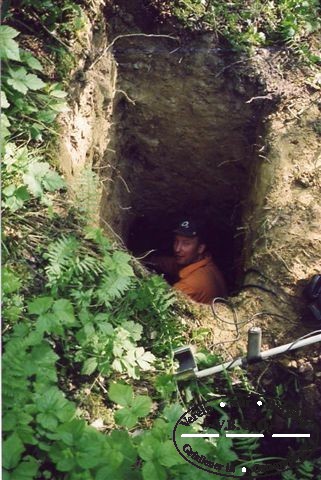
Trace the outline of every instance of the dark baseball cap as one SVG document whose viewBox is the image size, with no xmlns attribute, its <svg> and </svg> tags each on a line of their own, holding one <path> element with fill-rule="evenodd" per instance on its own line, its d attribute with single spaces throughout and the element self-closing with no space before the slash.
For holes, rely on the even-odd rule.
<svg viewBox="0 0 321 480">
<path fill-rule="evenodd" d="M 199 221 L 195 219 L 191 218 L 186 218 L 179 222 L 179 223 L 175 228 L 173 231 L 176 234 L 189 237 L 195 237 L 197 236 L 204 240 L 204 228 L 203 224 Z"/>
</svg>

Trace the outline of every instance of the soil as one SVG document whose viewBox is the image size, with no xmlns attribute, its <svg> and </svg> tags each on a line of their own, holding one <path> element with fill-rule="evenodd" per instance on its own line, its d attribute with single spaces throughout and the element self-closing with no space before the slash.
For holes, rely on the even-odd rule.
<svg viewBox="0 0 321 480">
<path fill-rule="evenodd" d="M 107 21 L 100 17 L 100 26 L 88 34 L 87 60 L 82 62 L 71 82 L 72 100 L 69 113 L 63 117 L 63 137 L 59 154 L 62 168 L 77 192 L 77 177 L 86 168 L 93 169 L 100 177 L 102 189 L 100 201 L 95 203 L 102 227 L 138 256 L 150 248 L 165 252 L 170 251 L 172 226 L 185 211 L 207 219 L 210 247 L 216 261 L 226 276 L 230 291 L 229 301 L 237 314 L 238 325 L 236 329 L 231 307 L 217 303 L 214 316 L 211 307 L 195 304 L 177 294 L 181 322 L 186 324 L 186 340 L 193 338 L 196 349 L 204 346 L 226 359 L 246 353 L 247 331 L 252 326 L 260 326 L 263 332 L 263 349 L 290 342 L 312 331 L 301 320 L 305 305 L 303 290 L 311 276 L 321 272 L 321 173 L 320 74 L 318 70 L 292 64 L 292 57 L 286 49 L 258 48 L 251 59 L 219 47 L 211 33 L 178 37 L 177 32 L 155 29 L 153 22 L 137 22 L 127 3 L 122 1 L 116 13 L 109 11 Z M 304 387 L 312 403 L 321 407 L 320 362 L 311 360 L 321 354 L 318 344 L 292 356 L 312 364 L 313 375 Z M 84 81 L 79 82 L 79 71 Z"/>
</svg>

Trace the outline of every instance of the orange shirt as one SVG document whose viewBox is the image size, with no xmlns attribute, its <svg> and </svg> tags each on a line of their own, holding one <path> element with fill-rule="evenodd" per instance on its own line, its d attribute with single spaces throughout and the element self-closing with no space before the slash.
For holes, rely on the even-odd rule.
<svg viewBox="0 0 321 480">
<path fill-rule="evenodd" d="M 213 262 L 211 257 L 206 257 L 206 258 L 182 268 L 179 272 L 179 278 L 181 279 L 172 286 L 186 294 L 195 301 L 201 303 L 210 304 L 215 297 L 222 296 L 227 296 L 226 287 L 224 279 L 221 273 L 217 267 Z"/>
<path fill-rule="evenodd" d="M 178 272 L 179 280 L 172 286 L 175 288 L 186 294 L 195 301 L 201 303 L 210 304 L 215 297 L 227 295 L 226 287 L 224 279 L 218 268 L 214 263 L 211 257 L 208 256 L 199 261 L 182 268 Z M 158 260 L 158 264 L 162 271 L 173 274 L 176 273 L 178 268 L 174 257 L 160 257 Z"/>
</svg>

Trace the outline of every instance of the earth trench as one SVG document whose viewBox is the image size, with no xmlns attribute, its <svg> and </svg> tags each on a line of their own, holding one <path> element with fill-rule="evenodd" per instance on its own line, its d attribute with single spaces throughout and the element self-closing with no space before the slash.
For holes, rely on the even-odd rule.
<svg viewBox="0 0 321 480">
<path fill-rule="evenodd" d="M 220 351 L 226 357 L 235 356 L 246 351 L 247 329 L 254 325 L 263 329 L 263 349 L 291 341 L 311 331 L 300 321 L 304 308 L 303 289 L 311 275 L 321 272 L 321 173 L 320 96 L 318 90 L 306 86 L 305 74 L 289 69 L 285 75 L 280 65 L 288 60 L 283 52 L 259 48 L 253 60 L 218 47 L 211 33 L 181 39 L 167 29 L 159 31 L 136 24 L 131 15 L 121 18 L 118 12 L 116 20 L 109 19 L 107 34 L 105 18 L 87 33 L 89 58 L 79 60 L 79 68 L 71 82 L 70 112 L 62 118 L 63 136 L 59 153 L 62 168 L 75 198 L 84 190 L 79 178 L 87 168 L 100 180 L 86 189 L 95 199 L 95 207 L 89 216 L 91 221 L 101 226 L 138 257 L 151 249 L 170 254 L 173 225 L 186 213 L 206 220 L 210 249 L 227 280 L 231 299 L 241 320 L 237 336 L 234 326 L 223 324 L 213 317 L 210 307 L 189 303 L 187 307 L 187 335 L 200 326 L 209 330 L 202 342 L 210 350 Z M 316 417 L 321 405 L 320 350 L 316 347 L 309 350 L 309 356 L 314 359 L 312 376 L 304 385 L 306 392 L 302 397 L 308 408 Z M 296 372 L 309 360 L 301 358 L 298 362 L 286 364 Z M 220 317 L 232 315 L 221 306 L 217 308 Z M 256 288 L 244 288 L 244 284 L 256 284 Z M 266 382 L 274 383 L 273 375 Z"/>
<path fill-rule="evenodd" d="M 111 181 L 105 187 L 102 197 L 102 215 L 119 235 L 130 250 L 139 255 L 151 249 L 167 254 L 171 253 L 172 229 L 179 219 L 189 215 L 201 219 L 206 223 L 209 248 L 233 289 L 241 273 L 243 238 L 241 229 L 243 213 L 250 187 L 250 172 L 257 156 L 256 142 L 261 126 L 261 109 L 248 102 L 255 94 L 255 83 L 240 79 L 236 82 L 232 75 L 226 75 L 228 66 L 220 53 L 211 46 L 210 38 L 192 42 L 184 47 L 178 47 L 171 39 L 139 38 L 124 41 L 113 51 L 117 62 L 118 76 L 113 115 L 112 138 L 103 163 L 109 168 Z"/>
</svg>

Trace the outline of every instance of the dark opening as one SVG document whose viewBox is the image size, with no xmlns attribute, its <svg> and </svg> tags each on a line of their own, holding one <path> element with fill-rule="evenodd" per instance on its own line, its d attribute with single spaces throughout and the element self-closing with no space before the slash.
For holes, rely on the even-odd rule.
<svg viewBox="0 0 321 480">
<path fill-rule="evenodd" d="M 118 65 L 118 78 L 114 109 L 114 139 L 111 147 L 115 154 L 109 154 L 107 160 L 114 165 L 115 174 L 106 199 L 106 211 L 111 203 L 121 203 L 119 209 L 115 206 L 109 218 L 133 254 L 139 254 L 155 248 L 162 254 L 171 253 L 173 227 L 183 215 L 192 215 L 206 220 L 209 240 L 208 246 L 216 262 L 223 272 L 230 288 L 234 288 L 242 266 L 242 213 L 249 190 L 249 174 L 253 161 L 259 117 L 251 102 L 245 103 L 256 93 L 255 86 L 226 64 L 236 62 L 225 54 L 223 58 L 206 36 L 177 49 L 170 40 L 158 39 L 123 39 L 121 45 L 116 47 L 115 54 Z"/>
</svg>

